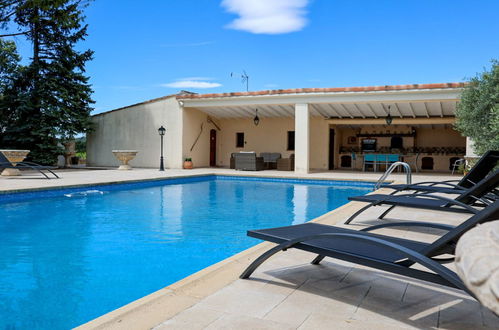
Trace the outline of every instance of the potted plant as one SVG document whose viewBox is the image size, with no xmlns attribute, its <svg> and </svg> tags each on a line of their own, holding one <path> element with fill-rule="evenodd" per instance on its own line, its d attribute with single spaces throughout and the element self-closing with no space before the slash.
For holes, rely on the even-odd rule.
<svg viewBox="0 0 499 330">
<path fill-rule="evenodd" d="M 472 158 L 468 158 L 470 159 L 466 159 L 465 165 L 463 170 L 463 174 L 465 175 L 469 174 L 468 173 L 475 164 L 477 163 L 478 159 Z"/>
<path fill-rule="evenodd" d="M 193 163 L 191 158 L 185 158 L 185 160 L 183 164 L 183 168 L 186 169 L 192 169 L 193 167 Z"/>
</svg>

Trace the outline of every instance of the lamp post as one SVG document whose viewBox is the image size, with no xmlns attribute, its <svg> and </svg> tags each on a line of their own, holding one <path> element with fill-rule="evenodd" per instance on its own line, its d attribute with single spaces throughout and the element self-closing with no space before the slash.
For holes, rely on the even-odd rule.
<svg viewBox="0 0 499 330">
<path fill-rule="evenodd" d="M 165 134 L 166 130 L 162 125 L 158 130 L 158 132 L 161 138 L 161 149 L 160 162 L 160 166 L 159 171 L 164 171 L 164 166 L 163 149 L 163 138 Z"/>
</svg>

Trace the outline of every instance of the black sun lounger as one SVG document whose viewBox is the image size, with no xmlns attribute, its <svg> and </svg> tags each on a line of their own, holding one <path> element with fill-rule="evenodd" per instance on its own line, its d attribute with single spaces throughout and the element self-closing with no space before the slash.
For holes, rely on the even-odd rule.
<svg viewBox="0 0 499 330">
<path fill-rule="evenodd" d="M 468 173 L 460 180 L 436 181 L 422 182 L 414 184 L 383 184 L 381 187 L 395 189 L 394 193 L 407 190 L 429 192 L 434 192 L 450 194 L 459 194 L 464 190 L 472 187 L 477 183 L 484 179 L 499 163 L 499 151 L 495 150 L 490 150 L 484 154 Z"/>
<path fill-rule="evenodd" d="M 22 169 L 29 169 L 37 171 L 41 174 L 48 179 L 52 178 L 47 174 L 52 174 L 56 178 L 60 178 L 56 173 L 52 171 L 55 167 L 48 166 L 44 166 L 33 162 L 20 162 L 12 163 L 4 156 L 2 152 L 0 152 L 0 172 L 6 168 L 13 168 L 21 170 Z"/>
<path fill-rule="evenodd" d="M 443 259 L 434 258 L 446 254 L 454 254 L 456 242 L 464 233 L 478 224 L 499 218 L 499 201 L 496 201 L 456 227 L 449 227 L 447 233 L 437 239 L 432 243 L 424 243 L 412 240 L 370 233 L 373 228 L 380 226 L 368 227 L 361 231 L 314 223 L 259 230 L 247 231 L 249 236 L 279 244 L 254 260 L 240 276 L 241 279 L 249 278 L 256 269 L 271 256 L 281 251 L 285 251 L 290 248 L 294 248 L 310 252 L 318 255 L 311 264 L 319 264 L 326 256 L 385 271 L 464 290 L 473 296 L 456 273 L 443 266 L 440 262 L 447 262 L 449 258 Z M 426 267 L 429 271 L 412 268 L 415 263 Z M 428 227 L 427 223 L 417 222 L 412 222 L 413 226 Z M 405 226 L 401 222 L 393 225 Z M 429 224 L 432 228 L 439 225 Z M 446 225 L 442 225 L 443 230 Z"/>
<path fill-rule="evenodd" d="M 378 217 L 381 219 L 387 215 L 393 208 L 397 206 L 432 210 L 474 214 L 479 211 L 473 205 L 483 206 L 489 204 L 497 199 L 496 189 L 499 185 L 499 170 L 497 170 L 469 189 L 464 190 L 454 199 L 438 195 L 426 194 L 406 194 L 398 195 L 374 194 L 349 197 L 348 200 L 370 203 L 354 213 L 345 223 L 349 223 L 368 208 L 375 206 L 390 205 L 390 207 Z"/>
</svg>

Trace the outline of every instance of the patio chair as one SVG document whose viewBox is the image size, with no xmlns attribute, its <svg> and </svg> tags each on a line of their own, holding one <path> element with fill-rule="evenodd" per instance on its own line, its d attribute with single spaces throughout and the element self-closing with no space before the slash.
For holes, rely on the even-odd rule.
<svg viewBox="0 0 499 330">
<path fill-rule="evenodd" d="M 277 167 L 277 160 L 281 158 L 281 154 L 279 153 L 266 152 L 262 152 L 261 154 L 260 152 L 260 157 L 262 157 L 264 161 L 266 169 L 276 169 Z"/>
<path fill-rule="evenodd" d="M 231 169 L 235 169 L 235 156 L 233 156 L 237 153 L 231 153 L 230 161 L 229 164 L 229 168 Z"/>
<path fill-rule="evenodd" d="M 277 170 L 280 171 L 293 171 L 294 169 L 295 158 L 294 154 L 291 154 L 289 158 L 281 158 L 277 160 Z"/>
<path fill-rule="evenodd" d="M 475 184 L 485 178 L 499 163 L 499 151 L 495 150 L 491 150 L 486 152 L 465 176 L 460 180 L 452 180 L 437 182 L 439 181 L 431 181 L 414 184 L 389 184 L 383 185 L 381 187 L 393 189 L 397 191 L 402 191 L 409 190 L 431 192 L 447 193 L 451 194 L 460 193 L 466 188 L 470 188 Z M 451 183 L 456 182 L 458 183 Z"/>
<path fill-rule="evenodd" d="M 374 154 L 366 154 L 364 155 L 363 164 L 363 171 L 366 171 L 366 168 L 371 165 L 372 165 L 374 173 L 377 169 L 377 156 Z"/>
<path fill-rule="evenodd" d="M 0 172 L 7 168 L 19 169 L 20 170 L 25 169 L 29 169 L 34 170 L 38 172 L 48 179 L 52 178 L 47 174 L 52 174 L 56 178 L 60 178 L 55 172 L 51 171 L 57 167 L 45 166 L 32 162 L 27 161 L 11 163 L 0 151 Z"/>
<path fill-rule="evenodd" d="M 369 204 L 354 213 L 344 224 L 348 224 L 359 215 L 367 209 L 374 206 L 389 205 L 390 207 L 378 217 L 381 219 L 389 213 L 393 208 L 397 206 L 442 211 L 464 213 L 476 213 L 479 211 L 472 206 L 485 206 L 499 199 L 499 195 L 496 190 L 499 185 L 499 170 L 497 170 L 472 187 L 464 190 L 454 199 L 438 195 L 426 194 L 408 194 L 394 195 L 376 194 L 348 197 L 349 200 L 354 201 L 367 202 Z"/>
<path fill-rule="evenodd" d="M 240 152 L 234 154 L 235 162 L 235 170 L 256 171 L 265 170 L 265 165 L 262 157 L 257 157 L 256 152 Z"/>
<path fill-rule="evenodd" d="M 460 289 L 475 297 L 455 272 L 445 267 L 441 263 L 449 262 L 450 258 L 440 258 L 445 254 L 454 254 L 456 241 L 466 232 L 478 224 L 499 218 L 499 201 L 496 201 L 456 227 L 418 222 L 410 222 L 413 226 L 438 228 L 448 231 L 431 243 L 370 233 L 372 226 L 361 231 L 314 223 L 308 223 L 284 227 L 248 231 L 248 236 L 272 242 L 278 244 L 253 261 L 239 277 L 244 279 L 249 278 L 256 269 L 271 256 L 281 251 L 294 248 L 313 253 L 317 255 L 311 264 L 318 265 L 326 256 L 360 265 L 425 281 Z M 412 268 L 416 264 L 424 266 L 429 271 Z M 407 226 L 407 223 L 392 223 L 393 226 Z"/>
</svg>

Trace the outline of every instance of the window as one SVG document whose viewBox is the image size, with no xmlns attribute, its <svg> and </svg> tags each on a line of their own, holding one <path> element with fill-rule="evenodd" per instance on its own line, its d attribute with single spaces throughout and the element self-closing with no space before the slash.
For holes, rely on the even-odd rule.
<svg viewBox="0 0 499 330">
<path fill-rule="evenodd" d="M 244 148 L 244 133 L 242 132 L 237 132 L 236 135 L 236 148 Z"/>
<path fill-rule="evenodd" d="M 434 166 L 434 161 L 432 157 L 424 157 L 423 156 L 422 161 L 421 169 L 426 170 L 433 170 Z"/>
<path fill-rule="evenodd" d="M 287 134 L 287 150 L 295 150 L 295 131 L 288 131 Z"/>
<path fill-rule="evenodd" d="M 394 136 L 392 137 L 391 138 L 391 148 L 394 149 L 403 149 L 403 138 L 399 136 Z"/>
</svg>

